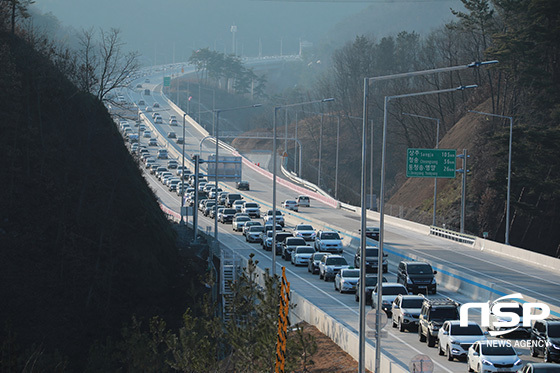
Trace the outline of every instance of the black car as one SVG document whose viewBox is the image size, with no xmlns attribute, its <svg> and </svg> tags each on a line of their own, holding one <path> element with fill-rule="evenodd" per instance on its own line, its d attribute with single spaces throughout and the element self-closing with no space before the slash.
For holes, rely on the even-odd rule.
<svg viewBox="0 0 560 373">
<path fill-rule="evenodd" d="M 221 223 L 232 223 L 234 216 L 235 215 L 237 211 L 235 209 L 229 208 L 225 208 L 223 212 L 220 216 L 220 219 Z"/>
<path fill-rule="evenodd" d="M 312 273 L 313 274 L 319 273 L 319 263 L 321 260 L 323 256 L 328 255 L 328 253 L 324 252 L 315 252 L 309 260 L 308 265 L 308 272 Z"/>
<path fill-rule="evenodd" d="M 284 241 L 288 238 L 293 236 L 291 232 L 280 231 L 279 233 L 277 230 L 275 239 L 276 241 L 276 254 L 278 255 L 282 254 L 282 250 Z"/>
<path fill-rule="evenodd" d="M 531 330 L 531 340 L 530 349 L 532 357 L 536 357 L 542 354 L 545 362 L 560 362 L 560 319 L 556 318 L 552 319 L 548 319 L 540 320 L 536 320 Z"/>
<path fill-rule="evenodd" d="M 376 273 L 378 270 L 378 258 L 379 252 L 377 247 L 367 246 L 365 250 L 366 250 L 366 256 L 365 265 L 366 273 Z M 361 254 L 361 248 L 357 248 L 354 258 L 354 266 L 357 268 L 361 268 L 361 262 L 360 258 Z M 383 273 L 388 273 L 388 263 L 386 258 L 387 254 L 383 253 L 382 267 Z"/>
<path fill-rule="evenodd" d="M 422 292 L 423 293 L 427 293 L 436 294 L 437 290 L 437 283 L 435 277 L 438 271 L 434 271 L 429 263 L 416 261 L 401 261 L 398 267 L 397 282 L 406 286 L 409 292 L 416 293 Z"/>
<path fill-rule="evenodd" d="M 298 246 L 306 246 L 307 244 L 305 240 L 303 238 L 299 237 L 287 237 L 283 243 L 282 248 L 282 258 L 286 260 L 291 260 L 291 255 L 294 249 Z"/>
<path fill-rule="evenodd" d="M 239 181 L 237 182 L 236 183 L 236 188 L 239 190 L 244 190 L 249 191 L 250 189 L 250 185 L 248 181 Z"/>
</svg>

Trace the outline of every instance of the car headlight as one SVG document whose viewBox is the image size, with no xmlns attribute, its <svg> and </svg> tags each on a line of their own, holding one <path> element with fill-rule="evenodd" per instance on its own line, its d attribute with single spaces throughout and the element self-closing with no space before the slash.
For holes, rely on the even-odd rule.
<svg viewBox="0 0 560 373">
<path fill-rule="evenodd" d="M 517 359 L 514 364 L 515 365 L 521 365 L 522 364 L 522 360 L 521 359 Z"/>
<path fill-rule="evenodd" d="M 493 366 L 492 362 L 491 362 L 488 360 L 484 358 L 481 359 L 482 364 L 487 365 Z"/>
<path fill-rule="evenodd" d="M 431 283 L 434 284 L 436 284 L 436 280 L 434 276 L 434 279 L 433 277 Z"/>
<path fill-rule="evenodd" d="M 413 284 L 412 280 L 408 277 L 407 278 L 407 284 Z"/>
<path fill-rule="evenodd" d="M 412 317 L 412 315 L 411 314 L 407 312 L 404 312 L 402 313 L 404 317 Z"/>
<path fill-rule="evenodd" d="M 449 343 L 454 344 L 459 344 L 459 342 L 455 340 L 451 339 L 450 338 Z"/>
<path fill-rule="evenodd" d="M 560 345 L 552 344 L 551 344 L 553 348 L 558 349 L 556 350 L 560 350 Z"/>
</svg>

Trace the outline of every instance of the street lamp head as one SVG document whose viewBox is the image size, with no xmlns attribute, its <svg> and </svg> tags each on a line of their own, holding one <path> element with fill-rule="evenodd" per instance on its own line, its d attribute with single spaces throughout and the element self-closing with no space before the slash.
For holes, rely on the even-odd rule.
<svg viewBox="0 0 560 373">
<path fill-rule="evenodd" d="M 322 99 L 321 102 L 330 102 L 335 101 L 335 98 L 329 98 L 325 99 Z"/>
<path fill-rule="evenodd" d="M 477 67 L 479 67 L 483 65 L 486 65 L 499 63 L 499 61 L 497 60 L 493 60 L 489 61 L 476 61 L 471 63 L 467 65 L 468 68 Z"/>
<path fill-rule="evenodd" d="M 477 85 L 469 85 L 465 86 L 461 86 L 457 87 L 457 90 L 461 90 L 462 91 L 466 89 L 476 88 L 479 86 Z"/>
<path fill-rule="evenodd" d="M 254 107 L 256 107 L 254 108 L 260 107 L 263 105 L 261 104 L 255 104 L 251 106 Z"/>
</svg>

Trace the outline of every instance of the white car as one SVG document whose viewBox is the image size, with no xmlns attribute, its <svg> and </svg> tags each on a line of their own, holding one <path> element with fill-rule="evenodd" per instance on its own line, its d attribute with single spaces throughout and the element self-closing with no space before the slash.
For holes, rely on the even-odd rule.
<svg viewBox="0 0 560 373">
<path fill-rule="evenodd" d="M 511 302 L 505 302 L 497 302 L 503 305 L 501 309 L 502 312 L 513 313 L 517 314 L 519 317 L 519 322 L 516 326 L 518 331 L 522 331 L 528 334 L 531 332 L 531 328 L 523 325 L 523 309 L 521 304 L 515 301 Z M 513 328 L 511 326 L 505 327 L 499 327 L 495 326 L 495 322 L 512 321 L 511 317 L 501 316 L 496 315 L 491 310 L 496 302 L 488 301 L 488 304 L 491 311 L 489 320 L 490 321 L 489 325 L 488 330 L 497 331 L 505 330 Z"/>
<path fill-rule="evenodd" d="M 178 121 L 175 119 L 170 119 L 169 124 L 171 126 L 178 126 Z"/>
<path fill-rule="evenodd" d="M 522 369 L 523 363 L 513 347 L 509 344 L 507 340 L 486 340 L 476 342 L 469 348 L 467 356 L 467 368 L 469 372 L 485 373 L 502 372 L 516 372 Z"/>
<path fill-rule="evenodd" d="M 285 226 L 285 222 L 284 217 L 281 211 L 280 210 L 276 210 L 276 224 L 279 224 L 282 228 Z M 263 221 L 264 225 L 273 223 L 273 210 L 268 210 L 266 216 L 263 217 Z"/>
<path fill-rule="evenodd" d="M 335 291 L 339 291 L 340 293 L 349 292 L 356 292 L 356 285 L 359 279 L 360 275 L 360 269 L 343 269 L 335 276 L 334 283 L 334 287 Z"/>
<path fill-rule="evenodd" d="M 264 231 L 264 227 L 261 225 L 253 225 L 249 227 L 249 228 L 245 233 L 246 241 L 249 242 L 256 242 L 258 243 L 262 241 L 262 237 L 261 236 Z"/>
<path fill-rule="evenodd" d="M 252 220 L 247 216 L 238 216 L 233 219 L 232 226 L 233 231 L 242 231 L 245 223 Z"/>
<path fill-rule="evenodd" d="M 487 338 L 479 325 L 475 322 L 469 321 L 467 326 L 462 327 L 459 320 L 449 320 L 444 322 L 443 326 L 438 330 L 438 351 L 439 355 L 446 355 L 449 361 L 453 361 L 455 358 L 460 359 L 466 359 L 469 347 L 475 342 L 479 340 L 486 340 Z"/>
<path fill-rule="evenodd" d="M 314 241 L 316 237 L 316 233 L 315 230 L 312 225 L 306 224 L 299 224 L 294 227 L 294 236 L 303 238 L 304 240 L 309 241 Z"/>
<path fill-rule="evenodd" d="M 295 266 L 302 265 L 307 265 L 311 257 L 315 251 L 312 247 L 308 246 L 297 246 L 291 255 L 291 263 L 295 265 Z"/>
<path fill-rule="evenodd" d="M 286 200 L 282 202 L 282 206 L 283 208 L 297 212 L 298 212 L 298 203 L 294 200 Z"/>
<path fill-rule="evenodd" d="M 325 255 L 321 260 L 319 264 L 319 278 L 328 281 L 334 278 L 339 271 L 349 268 L 348 263 L 344 257 L 340 255 L 331 254 L 329 255 Z"/>
<path fill-rule="evenodd" d="M 262 226 L 262 224 L 260 222 L 251 220 L 244 224 L 242 232 L 244 236 L 246 236 L 248 231 L 251 226 Z M 264 230 L 264 227 L 263 228 Z"/>
<path fill-rule="evenodd" d="M 340 236 L 337 232 L 331 231 L 319 231 L 316 236 L 314 247 L 315 247 L 316 251 L 319 251 L 342 254 L 343 250 L 342 240 L 341 240 Z"/>
<path fill-rule="evenodd" d="M 250 216 L 256 218 L 260 216 L 260 208 L 258 204 L 259 203 L 251 202 L 245 202 L 243 206 L 242 211 Z"/>
<path fill-rule="evenodd" d="M 162 124 L 163 122 L 162 117 L 160 116 L 156 116 L 158 117 L 155 117 L 154 123 L 157 124 Z"/>
</svg>

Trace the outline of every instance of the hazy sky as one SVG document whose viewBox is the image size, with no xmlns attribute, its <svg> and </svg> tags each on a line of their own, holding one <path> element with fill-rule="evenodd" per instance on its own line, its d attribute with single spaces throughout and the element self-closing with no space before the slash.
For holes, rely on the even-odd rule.
<svg viewBox="0 0 560 373">
<path fill-rule="evenodd" d="M 236 39 L 237 53 L 254 56 L 258 54 L 260 38 L 263 55 L 279 54 L 282 45 L 284 55 L 298 53 L 300 39 L 317 43 L 326 36 L 336 37 L 338 33 L 336 25 L 343 21 L 352 25 L 347 19 L 357 14 L 371 12 L 373 6 L 372 25 L 366 19 L 355 25 L 353 30 L 344 30 L 344 38 L 372 32 L 364 28 L 376 27 L 374 23 L 386 23 L 381 29 L 388 29 L 392 25 L 402 24 L 417 28 L 437 27 L 445 15 L 449 16 L 449 7 L 460 2 L 456 0 L 409 1 L 397 0 L 392 4 L 384 2 L 377 4 L 354 2 L 311 2 L 244 0 L 80 0 L 37 0 L 36 5 L 42 12 L 51 12 L 65 25 L 79 29 L 93 26 L 108 29 L 112 27 L 121 29 L 123 38 L 130 49 L 141 51 L 146 64 L 171 62 L 175 49 L 175 61 L 184 60 L 190 56 L 192 50 L 205 47 L 228 53 L 232 52 L 232 24 L 237 26 Z M 388 19 L 384 14 L 394 17 L 402 12 L 403 16 L 396 19 Z M 419 10 L 426 10 L 425 16 L 419 17 Z"/>
</svg>

